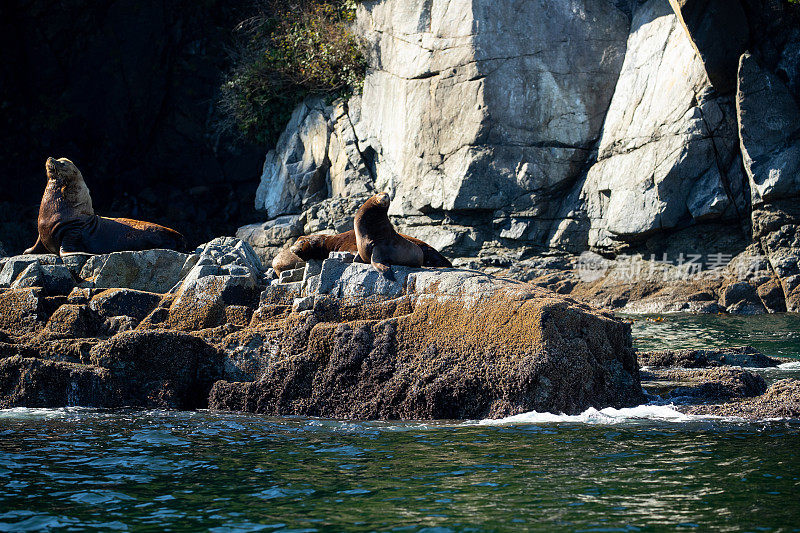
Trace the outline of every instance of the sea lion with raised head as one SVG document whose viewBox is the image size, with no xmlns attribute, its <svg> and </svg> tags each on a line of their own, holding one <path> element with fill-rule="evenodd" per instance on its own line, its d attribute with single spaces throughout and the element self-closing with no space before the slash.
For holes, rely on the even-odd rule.
<svg viewBox="0 0 800 533">
<path fill-rule="evenodd" d="M 182 251 L 187 248 L 186 240 L 179 232 L 157 224 L 132 219 L 100 217 L 94 213 L 89 190 L 80 171 L 68 158 L 57 159 L 49 158 L 46 163 L 47 183 L 40 205 L 38 221 L 38 238 L 35 244 L 23 253 L 49 253 L 64 255 L 83 253 L 92 254 L 102 254 L 120 251 L 136 251 L 157 248 L 165 248 Z"/>
<path fill-rule="evenodd" d="M 336 235 L 318 234 L 299 237 L 293 245 L 289 248 L 293 254 L 304 261 L 313 260 L 325 260 L 331 252 L 339 251 L 350 252 L 358 257 L 358 249 L 354 230 L 350 230 Z M 422 266 L 429 267 L 452 267 L 452 263 L 437 250 L 422 240 L 403 234 L 398 235 L 422 248 L 424 257 Z"/>
<path fill-rule="evenodd" d="M 388 193 L 382 192 L 368 199 L 358 210 L 354 219 L 354 228 L 358 253 L 362 261 L 370 263 L 375 269 L 390 276 L 390 265 L 400 265 L 414 267 L 422 267 L 424 260 L 424 253 L 421 247 L 398 234 L 388 218 L 388 208 L 391 200 Z"/>
</svg>

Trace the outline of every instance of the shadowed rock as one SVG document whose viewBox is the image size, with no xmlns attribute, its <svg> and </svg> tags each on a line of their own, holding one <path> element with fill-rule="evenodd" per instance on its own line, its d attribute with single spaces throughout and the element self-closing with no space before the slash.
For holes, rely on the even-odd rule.
<svg viewBox="0 0 800 533">
<path fill-rule="evenodd" d="M 705 368 L 725 366 L 735 366 L 759 368 L 775 367 L 782 362 L 767 356 L 749 346 L 741 346 L 722 349 L 680 350 L 666 350 L 640 353 L 638 357 L 641 366 L 658 368 L 669 367 L 698 368 Z"/>
</svg>

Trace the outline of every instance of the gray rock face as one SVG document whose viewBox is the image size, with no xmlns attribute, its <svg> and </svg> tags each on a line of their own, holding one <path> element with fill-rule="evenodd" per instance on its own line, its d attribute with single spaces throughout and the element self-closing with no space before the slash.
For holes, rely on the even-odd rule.
<svg viewBox="0 0 800 533">
<path fill-rule="evenodd" d="M 737 96 L 737 105 L 741 146 L 746 171 L 749 179 L 755 219 L 759 210 L 782 199 L 800 196 L 800 109 L 784 84 L 777 76 L 761 67 L 757 59 L 748 53 L 741 56 L 739 67 L 739 84 Z M 764 225 L 754 220 L 755 237 L 763 235 Z"/>
<path fill-rule="evenodd" d="M 33 262 L 26 267 L 19 275 L 15 281 L 11 284 L 11 288 L 18 289 L 32 287 L 42 287 L 47 295 L 66 295 L 70 293 L 76 284 L 71 272 L 64 264 L 47 265 L 43 265 L 37 262 Z"/>
<path fill-rule="evenodd" d="M 359 6 L 356 29 L 368 41 L 370 68 L 354 130 L 362 146 L 375 153 L 376 189 L 395 191 L 391 213 L 408 215 L 435 210 L 525 209 L 546 203 L 552 192 L 574 181 L 599 131 L 624 54 L 627 20 L 623 13 L 606 1 L 488 1 L 470 2 L 463 0 L 433 6 L 427 1 L 388 0 Z"/>
<path fill-rule="evenodd" d="M 749 243 L 800 220 L 800 111 L 795 101 L 800 83 L 800 29 L 783 28 L 776 36 L 765 30 L 785 24 L 780 5 L 738 0 L 453 0 L 442 4 L 425 0 L 377 0 L 359 3 L 353 29 L 365 42 L 368 67 L 362 95 L 330 105 L 312 99 L 297 108 L 277 147 L 267 157 L 255 205 L 274 220 L 242 228 L 238 233 L 267 261 L 298 234 L 349 231 L 356 208 L 373 192 L 386 189 L 392 196 L 390 216 L 398 231 L 424 240 L 447 255 L 502 266 L 544 251 L 623 253 L 707 251 L 709 231 L 720 237 L 713 250 L 736 255 Z M 774 73 L 746 54 L 737 74 L 739 55 L 746 42 Z M 767 309 L 780 309 L 774 285 Z"/>
<path fill-rule="evenodd" d="M 780 361 L 769 357 L 749 346 L 742 346 L 716 350 L 671 350 L 640 353 L 639 358 L 640 365 L 648 367 L 663 368 L 671 367 L 680 368 L 708 368 L 724 366 L 735 366 L 757 368 L 767 368 L 779 366 Z"/>
<path fill-rule="evenodd" d="M 476 211 L 499 210 L 520 213 L 527 219 L 550 209 L 553 193 L 569 187 L 577 178 L 599 134 L 623 59 L 628 26 L 626 14 L 605 0 L 555 1 L 470 2 L 463 0 L 435 7 L 425 0 L 391 0 L 359 4 L 355 29 L 366 41 L 370 65 L 362 96 L 328 107 L 312 100 L 298 108 L 274 152 L 268 154 L 255 204 L 270 217 L 298 211 L 321 197 L 348 197 L 389 189 L 394 195 L 392 214 L 406 216 L 456 210 Z M 549 222 L 533 221 L 518 240 L 544 239 Z M 456 232 L 466 246 L 491 238 L 465 230 Z M 306 227 L 306 233 L 321 229 Z M 462 244 L 444 242 L 444 247 Z"/>
<path fill-rule="evenodd" d="M 298 212 L 302 208 L 331 195 L 342 196 L 369 192 L 371 188 L 371 177 L 361 157 L 345 103 L 341 102 L 335 106 L 326 106 L 322 100 L 315 99 L 300 105 L 295 111 L 289 124 L 279 140 L 275 149 L 269 152 L 266 158 L 259 187 L 256 194 L 256 208 L 265 210 L 269 217 Z"/>
<path fill-rule="evenodd" d="M 722 217 L 735 201 L 728 193 L 728 172 L 734 162 L 736 141 L 732 109 L 728 102 L 708 96 L 710 85 L 701 61 L 675 16 L 663 0 L 650 0 L 635 12 L 628 44 L 628 51 L 606 119 L 599 145 L 598 161 L 589 171 L 585 182 L 580 187 L 580 205 L 568 209 L 574 212 L 585 211 L 585 217 L 565 217 L 551 236 L 551 245 L 558 247 L 563 237 L 571 240 L 583 224 L 589 247 L 594 248 L 615 248 L 615 243 L 688 224 L 693 220 L 706 220 Z"/>
<path fill-rule="evenodd" d="M 171 290 L 195 265 L 199 257 L 195 255 L 189 255 L 170 250 L 156 249 L 137 252 L 121 252 L 92 256 L 86 262 L 81 271 L 81 277 L 97 288 L 116 288 L 121 287 L 162 294 Z"/>
</svg>

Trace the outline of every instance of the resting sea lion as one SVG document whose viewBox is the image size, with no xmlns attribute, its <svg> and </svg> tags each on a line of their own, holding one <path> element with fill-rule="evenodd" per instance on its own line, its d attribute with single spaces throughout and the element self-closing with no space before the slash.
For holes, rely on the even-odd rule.
<svg viewBox="0 0 800 533">
<path fill-rule="evenodd" d="M 422 267 L 424 260 L 424 254 L 421 247 L 398 234 L 392 225 L 387 214 L 390 201 L 389 194 L 384 192 L 376 195 L 367 200 L 358 210 L 354 219 L 354 228 L 359 256 L 362 261 L 371 263 L 376 270 L 387 274 L 392 264 L 414 267 Z"/>
<path fill-rule="evenodd" d="M 325 260 L 331 252 L 340 251 L 350 252 L 358 256 L 358 250 L 355 231 L 351 230 L 346 232 L 334 235 L 316 234 L 299 237 L 295 243 L 290 247 L 291 252 L 303 260 Z M 407 235 L 399 234 L 400 236 L 422 248 L 424 256 L 423 267 L 452 267 L 452 263 L 434 248 L 423 241 Z"/>
<path fill-rule="evenodd" d="M 103 218 L 94 213 L 89 190 L 80 171 L 70 160 L 48 158 L 46 163 L 47 183 L 40 206 L 38 221 L 38 238 L 35 244 L 23 253 L 49 253 L 64 255 L 79 253 L 100 254 L 129 250 L 134 251 L 156 248 L 167 248 L 181 251 L 187 248 L 186 239 L 176 231 L 153 223 L 123 218 Z"/>
<path fill-rule="evenodd" d="M 272 267 L 276 274 L 280 275 L 280 273 L 287 270 L 291 270 L 297 267 L 299 264 L 305 262 L 302 258 L 297 256 L 290 248 L 283 248 L 275 257 L 272 262 Z"/>
</svg>

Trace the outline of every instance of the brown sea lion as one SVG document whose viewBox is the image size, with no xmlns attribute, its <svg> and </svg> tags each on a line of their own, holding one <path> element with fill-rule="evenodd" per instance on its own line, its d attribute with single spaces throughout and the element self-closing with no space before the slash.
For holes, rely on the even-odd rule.
<svg viewBox="0 0 800 533">
<path fill-rule="evenodd" d="M 371 263 L 375 269 L 389 275 L 390 265 L 400 265 L 414 267 L 422 267 L 424 260 L 424 254 L 421 247 L 398 234 L 392 225 L 387 214 L 390 201 L 389 194 L 384 192 L 376 195 L 367 200 L 358 210 L 354 219 L 354 228 L 359 256 L 362 261 Z"/>
<path fill-rule="evenodd" d="M 318 234 L 299 237 L 295 243 L 290 247 L 291 251 L 304 261 L 311 260 L 325 260 L 331 252 L 339 251 L 350 252 L 358 256 L 358 249 L 354 229 L 346 232 L 334 235 Z M 433 247 L 421 240 L 404 234 L 398 234 L 423 249 L 424 258 L 423 267 L 452 267 L 452 263 Z"/>
<path fill-rule="evenodd" d="M 119 251 L 135 251 L 156 248 L 165 248 L 182 251 L 187 248 L 186 239 L 176 231 L 154 223 L 122 218 L 103 218 L 94 213 L 89 190 L 80 171 L 70 160 L 48 158 L 46 163 L 47 183 L 40 206 L 38 221 L 38 238 L 35 244 L 23 253 L 49 253 L 64 255 L 80 253 L 101 254 Z"/>
<path fill-rule="evenodd" d="M 276 274 L 280 275 L 280 273 L 287 270 L 291 270 L 298 267 L 305 260 L 296 255 L 289 247 L 282 249 L 275 257 L 272 262 L 272 267 Z"/>
</svg>

